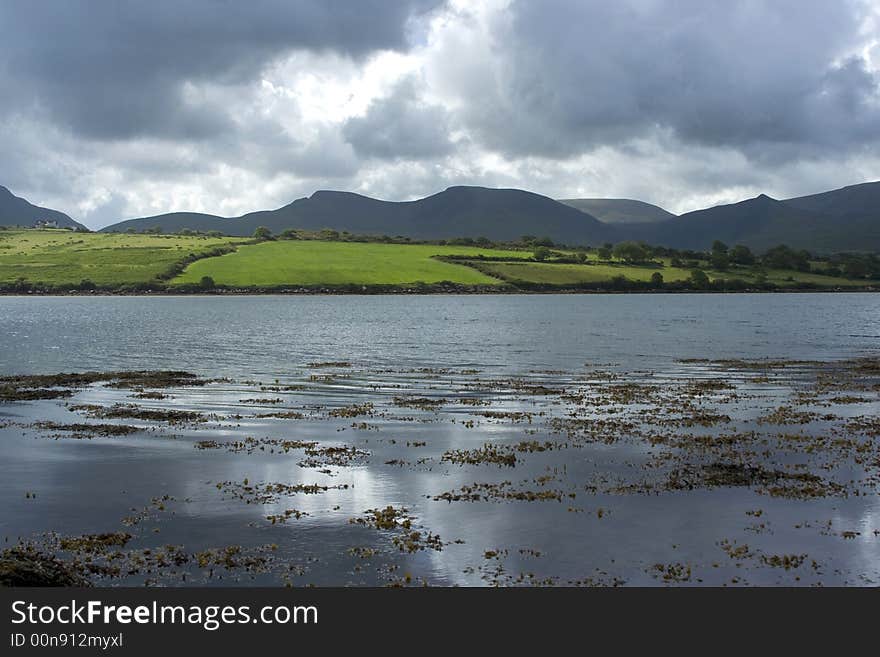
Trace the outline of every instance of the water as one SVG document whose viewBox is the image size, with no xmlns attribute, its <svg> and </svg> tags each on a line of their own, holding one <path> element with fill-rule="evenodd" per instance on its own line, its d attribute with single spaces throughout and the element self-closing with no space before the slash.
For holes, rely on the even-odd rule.
<svg viewBox="0 0 880 657">
<path fill-rule="evenodd" d="M 7 372 L 58 372 L 63 370 L 177 367 L 214 375 L 283 376 L 309 360 L 348 359 L 374 366 L 405 367 L 478 367 L 517 372 L 535 368 L 561 368 L 589 361 L 614 362 L 626 367 L 663 367 L 678 358 L 699 356 L 724 357 L 834 358 L 876 351 L 880 342 L 880 295 L 842 294 L 421 296 L 66 297 L 0 298 L 0 370 Z"/>
<path fill-rule="evenodd" d="M 125 554 L 175 544 L 189 555 L 187 563 L 145 567 L 98 579 L 99 583 L 354 584 L 629 583 L 867 584 L 880 582 L 880 513 L 873 470 L 854 455 L 876 454 L 876 435 L 851 429 L 850 419 L 878 415 L 878 388 L 853 380 L 854 401 L 817 396 L 815 363 L 759 372 L 685 359 L 766 359 L 833 362 L 879 354 L 880 296 L 869 294 L 728 295 L 325 296 L 0 298 L 0 374 L 178 368 L 219 380 L 203 387 L 166 389 L 167 399 L 139 400 L 130 389 L 93 385 L 67 399 L 0 403 L 0 499 L 0 540 L 53 543 L 48 531 L 66 536 L 123 531 L 132 535 Z M 778 442 L 783 431 L 806 436 L 855 435 L 850 451 L 834 455 L 833 472 L 860 482 L 860 492 L 794 499 L 769 495 L 759 485 L 707 486 L 649 494 L 623 494 L 622 485 L 660 482 L 670 463 L 691 468 L 720 459 L 744 458 L 824 474 L 825 455 Z M 140 428 L 129 436 L 75 440 L 66 433 L 33 427 L 34 421 L 97 422 L 68 404 L 116 405 L 201 412 L 204 422 L 177 424 L 132 419 L 110 420 Z M 768 431 L 774 455 L 759 457 L 755 445 L 697 453 L 668 446 L 672 435 L 734 435 L 747 430 Z M 729 416 L 729 420 L 688 428 L 663 423 L 693 381 L 719 381 L 737 391 L 696 396 L 693 408 Z M 443 455 L 493 444 L 510 449 L 522 441 L 553 442 L 552 450 L 516 452 L 516 467 L 452 462 Z M 667 441 L 658 446 L 626 424 L 610 424 L 602 436 L 568 438 L 553 422 L 575 419 L 648 422 Z M 358 449 L 350 463 L 309 463 L 302 448 L 281 452 L 279 439 Z M 390 505 L 405 512 L 422 537 L 407 545 L 402 526 L 383 530 L 353 522 Z M 796 409 L 818 414 L 809 421 L 773 428 L 755 421 L 806 391 L 812 396 Z M 315 494 L 299 492 L 258 499 L 242 487 L 279 483 L 328 486 Z M 478 484 L 495 484 L 490 500 L 449 502 L 433 498 Z M 244 556 L 230 569 L 192 555 L 241 545 Z M 640 386 L 654 398 L 594 400 L 621 383 Z M 503 493 L 558 491 L 561 499 L 522 501 Z M 807 555 L 797 567 L 774 566 L 773 556 Z M 230 441 L 254 440 L 249 449 L 227 449 Z M 333 414 L 369 402 L 369 412 Z M 292 410 L 301 418 L 258 417 Z M 439 536 L 433 547 L 421 544 L 429 533 Z M 308 515 L 282 518 L 289 508 Z"/>
</svg>

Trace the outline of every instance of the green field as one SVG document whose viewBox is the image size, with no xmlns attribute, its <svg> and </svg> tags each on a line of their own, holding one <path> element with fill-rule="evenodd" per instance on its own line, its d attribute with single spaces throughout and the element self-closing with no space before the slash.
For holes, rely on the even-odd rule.
<svg viewBox="0 0 880 657">
<path fill-rule="evenodd" d="M 879 281 L 856 280 L 839 277 L 827 276 L 790 270 L 779 270 L 771 269 L 766 271 L 767 281 L 781 287 L 788 287 L 800 284 L 812 284 L 825 287 L 862 287 L 872 283 L 876 285 Z M 735 273 L 727 273 L 724 277 L 731 278 L 734 274 L 747 281 L 754 281 L 754 274 L 747 273 L 741 276 Z"/>
<path fill-rule="evenodd" d="M 648 282 L 654 272 L 660 272 L 665 283 L 689 280 L 691 269 L 673 267 L 667 262 L 661 267 L 630 265 L 622 263 L 582 264 L 562 264 L 535 262 L 514 263 L 494 262 L 481 264 L 481 269 L 515 284 L 519 282 L 534 284 L 568 286 L 607 282 L 617 276 L 623 276 L 632 281 Z M 791 287 L 804 284 L 812 284 L 824 287 L 863 287 L 869 282 L 788 270 L 765 270 L 766 280 L 779 287 Z M 727 279 L 739 279 L 749 283 L 756 283 L 758 276 L 756 268 L 735 267 L 725 271 L 705 270 L 710 280 Z"/>
<path fill-rule="evenodd" d="M 211 250 L 218 247 L 242 242 L 241 238 L 219 238 L 99 233 L 79 233 L 66 230 L 2 230 L 0 234 L 0 283 L 10 283 L 22 278 L 29 282 L 51 285 L 76 285 L 87 279 L 98 285 L 128 284 L 149 282 L 189 255 Z"/>
<path fill-rule="evenodd" d="M 608 281 L 617 276 L 625 276 L 632 281 L 649 281 L 654 272 L 660 272 L 666 282 L 685 280 L 690 276 L 690 270 L 666 267 L 662 268 L 632 266 L 621 264 L 562 264 L 531 262 L 521 263 L 493 262 L 484 264 L 480 267 L 507 280 L 554 285 L 573 285 Z"/>
<path fill-rule="evenodd" d="M 531 253 L 469 247 L 309 241 L 278 241 L 240 247 L 235 253 L 198 261 L 190 265 L 182 275 L 172 280 L 174 284 L 198 283 L 203 276 L 210 276 L 216 284 L 240 287 L 270 287 L 288 285 L 317 286 L 323 285 L 374 284 L 395 285 L 448 282 L 466 285 L 500 285 L 501 281 L 464 265 L 440 261 L 431 257 L 437 255 L 459 255 L 497 257 L 528 258 Z"/>
<path fill-rule="evenodd" d="M 656 271 L 662 275 L 664 284 L 677 289 L 687 288 L 692 269 L 671 266 L 669 258 L 657 264 L 636 265 L 617 261 L 599 261 L 591 251 L 585 264 L 554 262 L 552 258 L 575 255 L 558 251 L 549 261 L 535 262 L 531 251 L 447 245 L 325 241 L 310 239 L 255 242 L 244 238 L 71 232 L 66 230 L 13 230 L 0 230 L 0 284 L 5 290 L 47 292 L 74 288 L 134 291 L 146 289 L 192 291 L 193 286 L 202 290 L 203 277 L 210 277 L 215 285 L 236 288 L 395 286 L 448 283 L 464 286 L 518 286 L 524 289 L 580 288 L 622 288 L 612 280 L 623 276 L 632 283 L 627 289 L 644 289 Z M 788 270 L 765 270 L 762 275 L 758 267 L 733 267 L 726 271 L 713 271 L 702 261 L 705 272 L 712 281 L 739 279 L 745 286 L 766 287 L 765 282 L 780 288 L 814 286 L 830 289 L 878 286 L 878 281 L 856 280 Z M 464 259 L 454 261 L 442 260 L 441 256 L 457 256 Z M 219 256 L 217 249 L 235 250 Z M 813 268 L 822 268 L 823 262 L 814 262 Z"/>
</svg>

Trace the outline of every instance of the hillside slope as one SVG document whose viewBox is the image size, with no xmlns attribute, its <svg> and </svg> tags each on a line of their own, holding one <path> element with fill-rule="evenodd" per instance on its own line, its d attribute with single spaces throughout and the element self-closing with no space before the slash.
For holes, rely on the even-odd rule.
<svg viewBox="0 0 880 657">
<path fill-rule="evenodd" d="M 83 225 L 75 221 L 67 215 L 59 211 L 38 206 L 32 204 L 25 199 L 14 195 L 6 187 L 0 186 L 0 226 L 18 226 L 29 227 L 38 221 L 56 221 L 59 227 L 86 229 Z"/>
<path fill-rule="evenodd" d="M 664 222 L 649 225 L 629 224 L 619 226 L 630 238 L 677 248 L 707 249 L 715 239 L 731 244 L 744 244 L 755 250 L 761 251 L 783 243 L 795 248 L 819 252 L 856 251 L 880 251 L 880 183 L 867 183 L 824 193 L 781 201 L 762 194 L 752 199 L 690 212 Z"/>
<path fill-rule="evenodd" d="M 806 248 L 810 241 L 809 236 L 815 225 L 821 225 L 824 218 L 820 215 L 800 210 L 762 194 L 757 197 L 736 203 L 690 212 L 668 221 L 648 226 L 627 226 L 631 230 L 637 232 L 640 238 L 650 243 L 679 248 L 702 250 L 709 248 L 714 240 L 720 240 L 731 245 L 744 244 L 753 249 L 763 250 L 784 242 L 796 248 Z"/>
<path fill-rule="evenodd" d="M 575 199 L 559 199 L 560 202 L 592 215 L 603 222 L 612 224 L 621 223 L 654 223 L 671 219 L 677 216 L 658 206 L 638 200 L 628 199 L 600 198 L 577 198 Z"/>
</svg>

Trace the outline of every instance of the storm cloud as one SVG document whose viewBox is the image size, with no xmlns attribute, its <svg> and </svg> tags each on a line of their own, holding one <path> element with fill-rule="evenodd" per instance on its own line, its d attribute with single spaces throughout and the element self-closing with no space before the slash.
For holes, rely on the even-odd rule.
<svg viewBox="0 0 880 657">
<path fill-rule="evenodd" d="M 433 193 L 453 183 L 516 186 L 558 197 L 591 196 L 639 197 L 677 212 L 766 192 L 782 198 L 876 178 L 880 157 L 880 55 L 877 2 L 868 1 L 544 0 L 257 0 L 245 3 L 216 0 L 179 0 L 175 2 L 11 0 L 0 5 L 0 183 L 38 203 L 58 208 L 95 227 L 126 217 L 184 209 L 230 214 L 280 205 L 321 188 L 338 188 L 400 200 Z"/>
<path fill-rule="evenodd" d="M 861 3 L 784 0 L 737 2 L 709 2 L 705 0 L 590 2 L 516 0 L 492 24 L 494 49 L 482 86 L 486 92 L 468 102 L 466 119 L 490 145 L 511 154 L 570 155 L 669 129 L 684 142 L 749 149 L 775 146 L 845 150 L 866 139 L 878 139 L 878 78 L 857 49 L 867 6 Z"/>
<path fill-rule="evenodd" d="M 150 2 L 139 0 L 40 1 L 14 0 L 0 4 L 0 38 L 4 55 L 4 86 L 13 93 L 3 95 L 49 111 L 53 118 L 86 135 L 103 138 L 123 138 L 146 134 L 203 138 L 230 128 L 220 107 L 204 105 L 185 85 L 203 82 L 232 87 L 249 84 L 269 61 L 293 50 L 332 51 L 358 58 L 378 49 L 400 49 L 406 44 L 407 20 L 439 3 L 426 0 L 391 2 L 380 0 L 250 0 L 246 3 L 218 0 L 182 0 Z"/>
</svg>

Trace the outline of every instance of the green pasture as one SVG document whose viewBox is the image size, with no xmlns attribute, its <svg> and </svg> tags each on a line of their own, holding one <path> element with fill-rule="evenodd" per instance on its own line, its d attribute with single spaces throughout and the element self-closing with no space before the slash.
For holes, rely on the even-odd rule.
<svg viewBox="0 0 880 657">
<path fill-rule="evenodd" d="M 623 276 L 632 281 L 648 282 L 656 271 L 662 275 L 664 283 L 688 280 L 692 270 L 688 268 L 672 267 L 667 261 L 662 267 L 613 263 L 591 264 L 588 260 L 588 264 L 566 264 L 547 262 L 524 262 L 520 263 L 498 262 L 481 263 L 481 269 L 514 284 L 518 282 L 537 284 L 566 286 L 607 282 L 618 276 Z M 813 273 L 806 273 L 793 270 L 771 270 L 764 271 L 767 281 L 781 287 L 791 287 L 806 283 L 824 287 L 849 287 L 864 286 L 868 281 L 825 276 Z M 733 267 L 725 271 L 704 270 L 711 280 L 724 279 L 740 279 L 750 284 L 759 280 L 759 269 L 752 267 Z"/>
<path fill-rule="evenodd" d="M 86 279 L 98 285 L 110 285 L 148 282 L 190 254 L 196 254 L 232 243 L 241 242 L 241 238 L 222 238 L 101 233 L 79 233 L 66 230 L 0 230 L 0 283 L 8 283 L 23 279 L 31 283 L 41 283 L 49 285 L 77 285 Z"/>
<path fill-rule="evenodd" d="M 448 282 L 466 285 L 499 285 L 500 281 L 463 264 L 444 262 L 431 256 L 456 255 L 495 257 L 530 258 L 530 252 L 509 251 L 478 247 L 311 241 L 275 241 L 240 247 L 233 253 L 192 263 L 181 275 L 173 280 L 174 284 L 197 283 L 205 276 L 211 277 L 216 284 L 240 287 L 269 287 L 289 285 L 307 286 L 360 284 L 367 285 L 395 285 Z"/>
<path fill-rule="evenodd" d="M 689 280 L 691 268 L 671 266 L 669 258 L 656 265 L 637 265 L 615 260 L 598 261 L 592 252 L 584 264 L 533 261 L 532 252 L 468 246 L 303 240 L 280 240 L 255 243 L 245 238 L 103 233 L 79 233 L 66 230 L 13 230 L 0 230 L 0 285 L 18 281 L 49 286 L 79 286 L 85 279 L 104 287 L 161 282 L 157 277 L 173 272 L 172 268 L 221 247 L 234 246 L 235 252 L 198 259 L 170 281 L 170 285 L 199 284 L 207 276 L 220 286 L 265 288 L 294 286 L 401 285 L 447 283 L 494 286 L 506 283 L 569 286 L 601 284 L 621 276 L 633 282 L 647 282 L 658 271 L 666 284 Z M 765 270 L 763 280 L 782 288 L 810 284 L 826 288 L 864 287 L 872 282 L 787 270 Z M 700 263 L 710 279 L 739 279 L 749 284 L 761 282 L 761 268 L 736 266 L 726 271 L 712 271 L 705 262 Z M 437 256 L 460 256 L 468 260 L 444 261 Z M 500 257 L 509 261 L 492 261 Z"/>
</svg>

